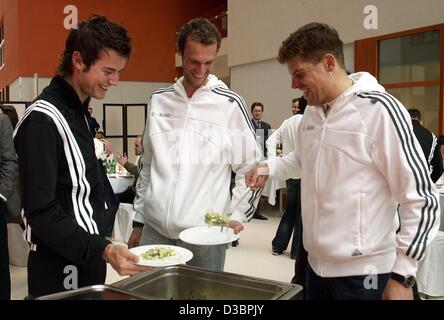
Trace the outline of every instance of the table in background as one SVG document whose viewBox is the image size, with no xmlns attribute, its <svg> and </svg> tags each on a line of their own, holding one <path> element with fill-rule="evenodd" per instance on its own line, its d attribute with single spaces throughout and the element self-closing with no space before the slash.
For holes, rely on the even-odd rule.
<svg viewBox="0 0 444 320">
<path fill-rule="evenodd" d="M 276 194 L 277 190 L 281 189 L 286 189 L 286 181 L 284 180 L 279 180 L 271 178 L 267 180 L 267 181 L 262 192 L 262 196 L 268 197 L 268 203 L 273 206 L 276 204 Z M 279 203 L 280 207 L 280 211 L 282 211 L 282 190 L 281 190 L 280 195 Z"/>
<path fill-rule="evenodd" d="M 108 177 L 112 187 L 115 194 L 121 193 L 127 189 L 127 188 L 132 186 L 134 180 L 134 176 L 130 175 L 129 175 L 110 174 Z"/>
<path fill-rule="evenodd" d="M 443 266 L 444 256 L 444 232 L 439 231 L 435 238 L 427 248 L 424 259 L 419 262 L 417 274 L 418 291 L 428 296 L 440 297 L 444 297 L 444 270 Z"/>
<path fill-rule="evenodd" d="M 133 209 L 133 204 L 121 203 L 118 210 L 116 214 L 113 232 L 113 239 L 120 242 L 127 243 L 131 234 L 132 230 L 132 223 L 135 213 Z"/>
</svg>

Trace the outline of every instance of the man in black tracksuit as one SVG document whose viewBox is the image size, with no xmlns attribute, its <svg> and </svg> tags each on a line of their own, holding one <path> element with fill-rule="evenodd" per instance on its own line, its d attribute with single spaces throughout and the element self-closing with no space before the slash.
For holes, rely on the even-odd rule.
<svg viewBox="0 0 444 320">
<path fill-rule="evenodd" d="M 421 146 L 430 169 L 430 176 L 433 182 L 436 182 L 441 176 L 443 172 L 443 160 L 441 155 L 440 148 L 437 141 L 437 137 L 427 129 L 421 125 L 421 112 L 417 109 L 412 108 L 408 110 L 412 120 L 413 130 L 415 135 Z"/>
<path fill-rule="evenodd" d="M 93 16 L 88 20 L 80 23 L 77 29 L 72 29 L 68 38 L 58 74 L 26 110 L 15 131 L 15 145 L 18 156 L 21 188 L 26 228 L 25 234 L 31 249 L 28 260 L 28 291 L 31 296 L 39 296 L 89 285 L 104 283 L 106 274 L 106 259 L 121 274 L 135 274 L 143 270 L 133 262 L 137 262 L 138 258 L 122 246 L 113 245 L 103 237 L 105 203 L 103 181 L 87 121 L 89 97 L 103 99 L 109 86 L 117 85 L 119 73 L 125 65 L 131 51 L 130 41 L 125 29 L 101 16 Z"/>
</svg>

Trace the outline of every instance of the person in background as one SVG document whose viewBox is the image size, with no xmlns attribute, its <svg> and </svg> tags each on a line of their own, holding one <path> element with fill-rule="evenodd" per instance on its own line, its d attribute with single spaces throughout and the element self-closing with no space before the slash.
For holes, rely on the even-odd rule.
<svg viewBox="0 0 444 320">
<path fill-rule="evenodd" d="M 444 161 L 444 135 L 442 135 L 438 137 L 438 143 L 440 147 L 441 155 Z"/>
<path fill-rule="evenodd" d="M 6 115 L 9 119 L 14 130 L 18 122 L 18 115 L 16 110 L 13 105 L 0 105 L 0 114 L 2 113 Z M 13 206 L 15 210 L 21 208 L 21 203 L 19 189 L 19 180 L 18 169 L 17 167 L 16 178 L 13 183 L 13 191 L 11 197 L 8 201 L 15 202 L 16 206 Z M 21 215 L 13 217 L 8 216 L 7 223 L 14 223 L 19 224 L 23 231 L 25 229 L 22 217 Z"/>
<path fill-rule="evenodd" d="M 416 137 L 420 144 L 427 162 L 428 162 L 430 170 L 430 176 L 433 182 L 436 182 L 441 176 L 443 172 L 443 159 L 441 153 L 441 149 L 436 136 L 422 125 L 421 116 L 421 112 L 417 109 L 411 107 L 408 111 L 410 115 L 412 122 L 414 132 Z"/>
<path fill-rule="evenodd" d="M 104 132 L 102 131 L 97 131 L 95 134 L 95 138 L 101 140 L 106 140 L 106 136 Z"/>
<path fill-rule="evenodd" d="M 263 187 L 268 175 L 280 179 L 288 178 L 297 171 L 301 173 L 303 241 L 308 257 L 306 290 L 307 298 L 316 300 L 355 299 L 413 299 L 413 289 L 418 263 L 424 256 L 426 250 L 438 231 L 440 215 L 438 193 L 429 175 L 429 171 L 419 143 L 414 137 L 410 117 L 405 107 L 382 87 L 372 75 L 366 72 L 355 73 L 347 76 L 345 69 L 343 43 L 337 31 L 326 24 L 313 22 L 303 26 L 290 35 L 282 44 L 279 51 L 279 62 L 286 65 L 292 78 L 292 88 L 302 90 L 308 104 L 298 129 L 295 151 L 283 157 L 271 158 L 260 164 L 246 174 L 246 183 L 253 189 Z M 396 217 L 398 205 L 401 220 L 400 232 L 396 233 Z"/>
<path fill-rule="evenodd" d="M 9 263 L 9 261 L 7 227 L 7 208 L 6 203 L 12 193 L 15 179 L 17 174 L 17 159 L 13 144 L 13 139 L 12 135 L 13 129 L 8 117 L 0 112 L 0 300 L 10 300 L 11 290 L 11 285 Z"/>
<path fill-rule="evenodd" d="M 92 116 L 93 112 L 92 106 L 91 108 L 88 103 L 88 111 L 89 115 L 87 115 L 88 122 L 91 133 L 94 138 L 96 134 L 100 127 L 100 126 L 96 119 Z"/>
<path fill-rule="evenodd" d="M 16 110 L 14 106 L 12 105 L 0 105 L 0 113 L 7 115 L 13 127 L 13 129 L 15 128 L 18 122 L 18 115 Z"/>
<path fill-rule="evenodd" d="M 261 147 L 263 152 L 264 156 L 267 157 L 267 150 L 265 142 L 268 138 L 269 134 L 271 130 L 271 125 L 262 120 L 264 109 L 264 105 L 260 102 L 253 102 L 251 106 L 251 114 L 252 116 L 251 121 L 254 128 Z"/>
<path fill-rule="evenodd" d="M 131 174 L 134 176 L 134 180 L 133 185 L 123 192 L 116 195 L 121 203 L 133 203 L 135 197 L 136 191 L 136 186 L 138 179 L 139 175 L 138 170 L 138 165 L 129 162 L 127 157 L 125 153 L 121 154 L 117 152 L 117 162 L 127 170 Z M 137 158 L 136 164 L 139 162 L 139 158 L 142 154 L 143 150 L 142 145 L 142 136 L 138 135 L 134 142 L 134 151 Z"/>
<path fill-rule="evenodd" d="M 257 140 L 261 147 L 264 157 L 267 157 L 267 150 L 265 142 L 268 138 L 269 134 L 271 130 L 271 125 L 263 121 L 262 122 L 262 117 L 264 110 L 264 105 L 260 102 L 253 102 L 250 109 L 252 117 L 251 122 L 255 131 Z M 259 209 L 259 204 L 254 214 L 252 219 L 265 220 L 269 220 Z"/>
<path fill-rule="evenodd" d="M 106 261 L 121 275 L 133 275 L 147 269 L 136 264 L 139 258 L 123 246 L 114 244 L 106 239 L 104 234 L 106 217 L 104 187 L 91 133 L 85 118 L 88 114 L 88 97 L 103 99 L 110 87 L 118 84 L 120 73 L 126 64 L 131 52 L 131 44 L 126 29 L 102 16 L 95 15 L 79 23 L 78 28 L 70 30 L 56 75 L 23 115 L 14 132 L 19 165 L 20 182 L 26 229 L 25 236 L 31 247 L 28 259 L 28 293 L 34 297 L 96 284 L 103 284 L 106 278 Z"/>
<path fill-rule="evenodd" d="M 113 147 L 111 142 L 106 139 L 106 136 L 104 132 L 100 131 L 99 131 L 95 133 L 94 141 L 95 151 L 97 159 L 104 161 L 113 159 Z"/>
<path fill-rule="evenodd" d="M 128 242 L 129 247 L 152 244 L 162 244 L 177 245 L 190 249 L 193 253 L 193 258 L 186 264 L 211 270 L 222 271 L 224 267 L 227 244 L 211 245 L 193 245 L 180 240 L 179 235 L 182 231 L 193 227 L 205 226 L 205 214 L 212 211 L 222 215 L 232 211 L 229 224 L 235 233 L 239 233 L 243 228 L 243 223 L 252 217 L 259 198 L 259 192 L 253 192 L 245 185 L 244 174 L 263 157 L 242 98 L 228 88 L 225 84 L 210 73 L 213 67 L 221 41 L 220 33 L 208 19 L 193 19 L 183 25 L 177 34 L 177 49 L 182 58 L 184 75 L 171 86 L 160 90 L 152 94 L 149 100 L 149 109 L 143 139 L 143 153 L 140 160 L 140 182 L 137 186 L 137 195 L 134 203 L 135 213 L 132 233 Z M 232 170 L 237 174 L 232 199 L 230 195 L 230 183 Z"/>
<path fill-rule="evenodd" d="M 300 193 L 300 175 L 296 174 L 291 178 L 286 180 L 287 190 L 287 196 L 286 207 L 281 219 L 275 236 L 272 242 L 272 255 L 280 255 L 286 250 L 293 232 L 293 238 L 291 246 L 291 258 L 295 259 L 301 246 L 302 238 L 301 204 Z M 295 149 L 296 133 L 306 107 L 306 101 L 303 97 L 292 99 L 292 107 L 293 116 L 285 120 L 279 128 L 275 130 L 265 143 L 269 152 L 269 158 L 277 156 L 282 156 L 288 154 Z M 283 146 L 279 155 L 277 146 Z"/>
</svg>

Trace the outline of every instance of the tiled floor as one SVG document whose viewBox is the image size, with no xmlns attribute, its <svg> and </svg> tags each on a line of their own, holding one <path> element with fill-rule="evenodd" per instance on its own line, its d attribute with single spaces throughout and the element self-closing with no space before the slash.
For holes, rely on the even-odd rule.
<svg viewBox="0 0 444 320">
<path fill-rule="evenodd" d="M 246 224 L 244 230 L 241 234 L 240 243 L 238 247 L 229 247 L 226 258 L 225 271 L 235 273 L 278 281 L 289 282 L 293 276 L 294 268 L 294 260 L 291 260 L 288 251 L 278 257 L 271 254 L 271 243 L 280 220 L 280 214 L 278 210 L 266 204 L 266 201 L 262 201 L 261 206 L 262 211 L 270 218 L 266 221 L 253 219 L 250 223 Z M 27 294 L 27 289 L 26 268 L 11 266 L 12 296 L 13 299 L 23 299 Z M 126 277 L 120 276 L 108 265 L 108 270 L 106 283 L 111 284 Z M 261 199 L 266 200 L 266 198 Z"/>
</svg>

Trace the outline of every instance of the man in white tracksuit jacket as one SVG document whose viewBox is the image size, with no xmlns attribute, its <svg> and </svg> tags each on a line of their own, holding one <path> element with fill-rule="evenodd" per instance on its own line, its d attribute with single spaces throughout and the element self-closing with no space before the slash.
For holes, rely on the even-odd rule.
<svg viewBox="0 0 444 320">
<path fill-rule="evenodd" d="M 137 196 L 135 200 L 135 215 L 132 234 L 129 241 L 129 246 L 152 244 L 166 244 L 183 246 L 193 251 L 193 258 L 188 264 L 194 266 L 221 271 L 224 267 L 226 244 L 206 246 L 192 245 L 179 240 L 179 233 L 188 228 L 205 225 L 204 219 L 206 212 L 215 212 L 221 214 L 232 212 L 230 225 L 236 233 L 242 230 L 242 223 L 251 219 L 260 196 L 260 190 L 253 192 L 245 185 L 244 174 L 263 158 L 246 110 L 243 99 L 210 73 L 220 44 L 220 35 L 216 28 L 206 19 L 194 19 L 184 25 L 178 33 L 178 49 L 182 56 L 184 75 L 174 85 L 156 92 L 151 96 L 148 109 L 148 116 L 143 137 L 143 154 L 140 161 L 141 167 L 140 174 L 141 182 L 137 188 Z M 231 203 L 230 189 L 231 174 L 232 169 L 237 175 Z"/>
<path fill-rule="evenodd" d="M 362 72 L 347 76 L 344 65 L 342 41 L 336 31 L 325 24 L 312 23 L 300 28 L 285 41 L 279 51 L 279 62 L 286 63 L 292 78 L 292 87 L 303 90 L 309 105 L 306 110 L 298 130 L 296 151 L 285 157 L 271 159 L 252 170 L 246 175 L 247 183 L 253 187 L 259 187 L 266 179 L 267 174 L 282 180 L 301 168 L 302 198 L 303 241 L 308 254 L 307 299 L 413 299 L 412 293 L 418 261 L 424 256 L 427 245 L 432 241 L 439 228 L 439 204 L 437 191 L 429 177 L 428 166 L 420 146 L 414 135 L 409 115 L 403 105 L 380 86 L 375 78 L 368 73 Z M 396 214 L 399 202 L 400 232 L 396 234 Z"/>
</svg>

